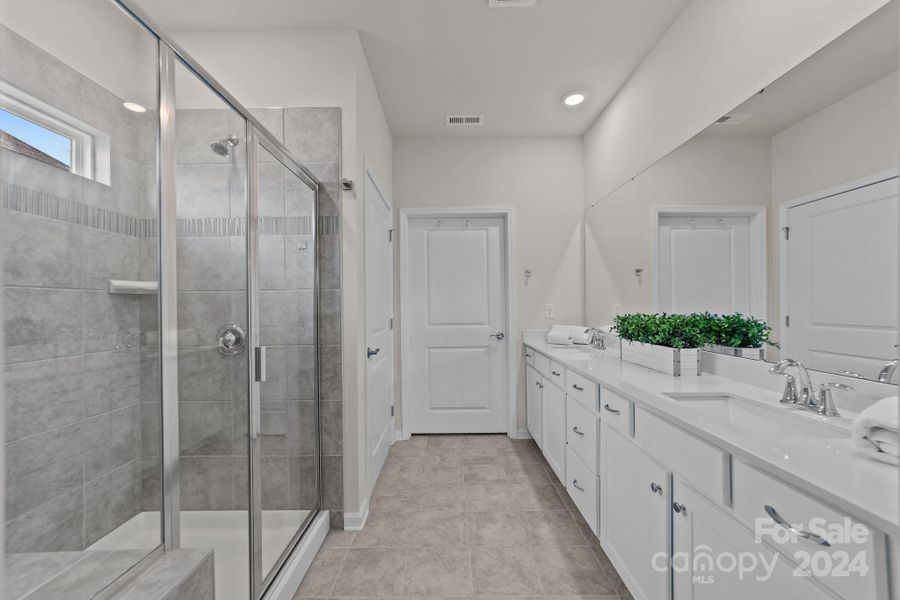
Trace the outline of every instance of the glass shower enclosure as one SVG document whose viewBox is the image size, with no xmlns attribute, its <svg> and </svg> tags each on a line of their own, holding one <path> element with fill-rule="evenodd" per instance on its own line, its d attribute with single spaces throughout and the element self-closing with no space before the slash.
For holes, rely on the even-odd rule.
<svg viewBox="0 0 900 600">
<path fill-rule="evenodd" d="M 79 26 L 67 35 L 39 0 L 9 0 L 0 29 L 0 246 L 3 256 L 4 389 L 6 397 L 6 572 L 45 572 L 48 582 L 10 580 L 5 597 L 18 598 L 40 588 L 44 597 L 53 597 L 53 573 L 93 561 L 103 572 L 85 598 L 101 593 L 136 565 L 169 548 L 214 548 L 217 600 L 257 600 L 270 586 L 322 508 L 318 376 L 318 310 L 317 203 L 319 184 L 270 131 L 149 20 L 117 0 L 72 0 L 64 3 Z M 86 27 L 103 40 L 101 54 L 79 53 Z M 116 60 L 125 68 L 106 68 Z"/>
</svg>

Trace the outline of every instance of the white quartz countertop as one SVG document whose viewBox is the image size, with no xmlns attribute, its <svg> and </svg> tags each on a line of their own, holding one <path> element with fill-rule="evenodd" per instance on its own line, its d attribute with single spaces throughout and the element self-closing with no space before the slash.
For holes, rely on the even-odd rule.
<svg viewBox="0 0 900 600">
<path fill-rule="evenodd" d="M 573 352 L 573 347 L 552 346 L 543 341 L 525 339 L 525 345 L 633 401 L 636 405 L 657 415 L 730 453 L 744 462 L 750 463 L 859 520 L 890 535 L 895 540 L 900 539 L 900 474 L 896 467 L 863 458 L 855 452 L 848 432 L 830 439 L 812 437 L 791 427 L 792 418 L 780 422 L 778 412 L 772 412 L 772 428 L 764 430 L 756 423 L 735 423 L 703 410 L 702 403 L 684 403 L 663 394 L 670 393 L 724 393 L 770 404 L 780 410 L 801 412 L 803 418 L 834 428 L 849 427 L 849 419 L 820 417 L 813 413 L 779 405 L 780 394 L 731 379 L 707 374 L 691 377 L 675 377 L 620 360 L 618 350 L 598 351 L 586 348 Z"/>
</svg>

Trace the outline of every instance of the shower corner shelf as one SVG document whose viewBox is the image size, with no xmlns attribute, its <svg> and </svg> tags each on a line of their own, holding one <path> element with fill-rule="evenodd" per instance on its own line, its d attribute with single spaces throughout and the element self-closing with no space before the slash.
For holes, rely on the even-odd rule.
<svg viewBox="0 0 900 600">
<path fill-rule="evenodd" d="M 109 280 L 109 285 L 108 289 L 110 294 L 118 294 L 139 295 L 156 294 L 158 291 L 158 282 L 154 281 L 139 281 L 117 280 Z"/>
</svg>

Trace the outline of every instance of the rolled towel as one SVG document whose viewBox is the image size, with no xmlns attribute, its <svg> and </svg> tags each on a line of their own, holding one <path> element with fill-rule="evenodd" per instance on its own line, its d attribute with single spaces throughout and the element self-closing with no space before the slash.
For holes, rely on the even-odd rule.
<svg viewBox="0 0 900 600">
<path fill-rule="evenodd" d="M 572 345 L 572 337 L 568 328 L 560 325 L 553 325 L 547 336 L 547 341 L 549 344 L 562 345 Z"/>
<path fill-rule="evenodd" d="M 861 412 L 854 421 L 852 433 L 854 444 L 858 451 L 866 457 L 893 465 L 900 465 L 900 415 L 900 401 L 897 396 L 891 396 L 878 401 Z"/>
<path fill-rule="evenodd" d="M 574 344 L 586 345 L 591 343 L 591 335 L 588 331 L 588 328 L 584 326 L 558 325 L 554 325 L 551 331 L 565 331 L 568 333 Z"/>
</svg>

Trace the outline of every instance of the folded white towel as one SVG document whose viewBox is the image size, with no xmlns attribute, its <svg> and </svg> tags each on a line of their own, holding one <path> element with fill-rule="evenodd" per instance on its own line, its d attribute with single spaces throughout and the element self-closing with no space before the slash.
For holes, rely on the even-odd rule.
<svg viewBox="0 0 900 600">
<path fill-rule="evenodd" d="M 854 421 L 852 435 L 856 449 L 866 457 L 894 465 L 900 465 L 900 418 L 900 399 L 896 396 L 891 396 L 878 401 L 861 412 Z"/>
<path fill-rule="evenodd" d="M 547 343 L 555 345 L 572 345 L 572 338 L 568 332 L 569 331 L 557 331 L 551 330 L 547 335 Z"/>
</svg>

